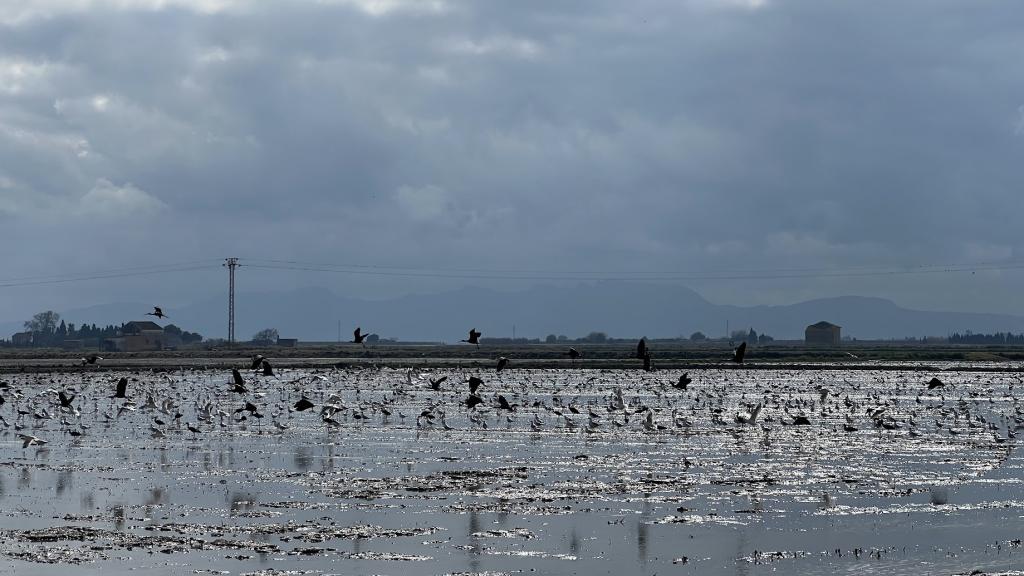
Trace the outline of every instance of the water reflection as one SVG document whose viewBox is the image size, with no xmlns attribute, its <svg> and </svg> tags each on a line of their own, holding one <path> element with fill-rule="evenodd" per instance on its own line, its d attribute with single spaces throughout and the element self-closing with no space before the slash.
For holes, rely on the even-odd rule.
<svg viewBox="0 0 1024 576">
<path fill-rule="evenodd" d="M 313 467 L 314 460 L 311 446 L 297 446 L 293 458 L 293 462 L 296 470 L 304 473 L 309 471 Z"/>
<path fill-rule="evenodd" d="M 57 496 L 62 496 L 66 490 L 72 486 L 73 482 L 73 472 L 70 470 L 64 470 L 57 473 L 55 490 Z"/>
<path fill-rule="evenodd" d="M 118 531 L 123 531 L 125 526 L 125 510 L 124 506 L 119 504 L 112 507 L 109 510 L 112 516 L 114 524 L 114 529 Z"/>
<path fill-rule="evenodd" d="M 468 522 L 467 533 L 468 545 L 467 549 L 469 569 L 473 572 L 480 572 L 482 548 L 480 543 L 471 536 L 480 531 L 480 520 L 478 512 L 472 510 L 468 515 Z"/>
</svg>

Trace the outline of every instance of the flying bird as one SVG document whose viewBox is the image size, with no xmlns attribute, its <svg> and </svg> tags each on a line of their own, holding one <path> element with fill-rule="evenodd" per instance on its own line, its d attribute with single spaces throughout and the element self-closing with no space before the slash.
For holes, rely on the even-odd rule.
<svg viewBox="0 0 1024 576">
<path fill-rule="evenodd" d="M 475 395 L 478 388 L 482 385 L 483 381 L 479 377 L 471 376 L 468 381 L 469 385 L 470 393 L 471 394 Z"/>
<path fill-rule="evenodd" d="M 448 379 L 447 375 L 436 379 L 431 379 L 430 382 L 431 388 L 434 390 L 440 390 L 440 385 Z"/>
<path fill-rule="evenodd" d="M 256 370 L 260 368 L 264 360 L 264 356 L 261 354 L 255 354 L 252 359 L 251 370 Z"/>
<path fill-rule="evenodd" d="M 301 412 L 314 407 L 314 404 L 304 396 L 300 400 L 295 403 L 294 408 L 297 411 Z"/>
<path fill-rule="evenodd" d="M 688 373 L 683 373 L 679 378 L 677 383 L 673 385 L 676 388 L 684 390 L 687 390 L 688 384 L 692 383 L 692 379 L 688 376 Z"/>
<path fill-rule="evenodd" d="M 739 346 L 734 350 L 734 355 L 732 361 L 736 363 L 743 363 L 744 358 L 746 350 L 747 344 L 746 342 L 741 342 Z"/>
<path fill-rule="evenodd" d="M 928 390 L 932 390 L 936 388 L 943 387 L 946 385 L 936 377 L 934 377 L 928 382 L 927 386 Z"/>
<path fill-rule="evenodd" d="M 99 361 L 104 359 L 96 354 L 92 354 L 81 359 L 83 365 L 89 364 L 90 365 L 95 365 Z"/>
<path fill-rule="evenodd" d="M 58 394 L 59 401 L 62 408 L 71 408 L 71 405 L 75 397 L 74 395 L 70 396 L 66 395 L 62 390 Z"/>
<path fill-rule="evenodd" d="M 146 313 L 146 315 L 151 315 L 156 317 L 159 319 L 168 318 L 163 312 L 161 308 L 157 306 L 154 306 L 153 311 L 154 312 Z"/>
<path fill-rule="evenodd" d="M 508 366 L 509 362 L 507 357 L 502 356 L 498 358 L 496 369 L 497 372 L 500 372 Z"/>
<path fill-rule="evenodd" d="M 353 333 L 353 338 L 352 343 L 362 344 L 365 345 L 364 341 L 368 335 L 361 333 L 361 327 L 356 327 Z"/>
<path fill-rule="evenodd" d="M 47 441 L 32 435 L 24 434 L 18 434 L 18 436 L 23 442 L 23 448 L 26 448 L 31 445 L 35 445 L 39 446 L 47 444 Z"/>
<path fill-rule="evenodd" d="M 753 408 L 748 411 L 738 412 L 735 417 L 735 422 L 742 424 L 754 424 L 762 408 L 762 404 L 759 403 Z"/>
<path fill-rule="evenodd" d="M 262 376 L 275 376 L 271 365 L 265 358 L 262 362 Z"/>
<path fill-rule="evenodd" d="M 470 396 L 465 400 L 465 404 L 467 408 L 472 409 L 479 404 L 483 403 L 483 399 L 479 396 L 475 394 L 470 394 Z"/>
<path fill-rule="evenodd" d="M 511 405 L 508 401 L 503 395 L 499 395 L 498 398 L 499 405 L 499 409 L 510 411 L 515 411 L 515 405 Z"/>
<path fill-rule="evenodd" d="M 461 340 L 461 342 L 465 342 L 471 344 L 473 344 L 479 347 L 479 339 L 482 334 L 481 332 L 477 331 L 474 328 L 469 331 L 469 335 L 468 339 Z"/>
</svg>

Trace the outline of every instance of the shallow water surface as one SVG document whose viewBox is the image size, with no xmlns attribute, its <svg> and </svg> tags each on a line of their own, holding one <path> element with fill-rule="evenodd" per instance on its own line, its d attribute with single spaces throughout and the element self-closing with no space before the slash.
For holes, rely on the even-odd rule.
<svg viewBox="0 0 1024 576">
<path fill-rule="evenodd" d="M 316 574 L 819 574 L 949 574 L 1024 570 L 1022 461 L 1016 448 L 1021 374 L 947 371 L 936 374 L 945 385 L 928 391 L 929 373 L 886 371 L 709 370 L 694 372 L 686 391 L 675 387 L 679 372 L 529 370 L 490 372 L 366 370 L 280 370 L 273 378 L 243 372 L 247 392 L 231 392 L 231 373 L 211 371 L 4 375 L 0 452 L 0 572 L 26 574 L 125 574 L 129 573 Z M 469 375 L 481 376 L 481 404 L 469 410 L 465 405 Z M 120 377 L 129 377 L 128 400 L 110 398 Z M 301 413 L 291 408 L 304 394 L 315 406 Z M 56 392 L 77 396 L 63 409 Z M 47 443 L 26 445 L 21 434 Z M 438 391 L 429 383 L 445 375 Z M 514 410 L 500 408 L 500 394 Z"/>
</svg>

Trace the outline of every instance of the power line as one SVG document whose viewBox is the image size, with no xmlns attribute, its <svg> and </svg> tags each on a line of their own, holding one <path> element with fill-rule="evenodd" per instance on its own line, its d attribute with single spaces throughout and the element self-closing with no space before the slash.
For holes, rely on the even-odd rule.
<svg viewBox="0 0 1024 576">
<path fill-rule="evenodd" d="M 184 272 L 200 270 L 211 270 L 220 267 L 217 265 L 198 265 L 194 266 L 169 267 L 156 269 L 119 272 L 96 273 L 87 275 L 56 277 L 51 277 L 47 279 L 16 281 L 0 281 L 0 288 L 64 284 L 106 279 L 122 278 Z"/>
<path fill-rule="evenodd" d="M 575 273 L 524 273 L 505 271 L 483 272 L 426 271 L 415 268 L 403 269 L 399 268 L 373 269 L 366 267 L 325 266 L 286 264 L 251 264 L 247 262 L 247 267 L 255 269 L 318 272 L 378 276 L 460 279 L 515 280 L 577 281 L 596 280 L 698 281 L 703 280 L 758 280 L 897 276 L 921 274 L 939 274 L 1024 269 L 1024 263 L 1018 264 L 956 265 L 939 267 L 923 266 L 908 268 L 823 269 L 802 271 L 756 272 L 743 271 L 707 273 L 681 272 L 665 272 L 639 276 L 634 273 L 616 273 L 588 276 Z"/>
<path fill-rule="evenodd" d="M 73 272 L 57 274 L 0 279 L 0 283 L 5 283 L 25 281 L 56 280 L 70 277 L 75 278 L 88 275 L 121 273 L 126 272 L 138 271 L 157 270 L 204 264 L 212 264 L 220 260 L 204 259 L 188 261 L 154 264 L 99 270 L 92 270 L 85 272 Z"/>
</svg>

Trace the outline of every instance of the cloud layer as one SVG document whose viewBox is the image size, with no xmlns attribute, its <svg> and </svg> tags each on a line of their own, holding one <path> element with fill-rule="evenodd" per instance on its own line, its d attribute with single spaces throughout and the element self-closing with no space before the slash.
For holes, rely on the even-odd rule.
<svg viewBox="0 0 1024 576">
<path fill-rule="evenodd" d="M 10 277 L 236 256 L 442 269 L 633 271 L 750 271 L 748 281 L 688 281 L 713 302 L 777 303 L 848 293 L 888 296 L 907 306 L 1024 313 L 1019 271 L 861 277 L 758 280 L 758 271 L 913 266 L 969 262 L 1020 263 L 1024 239 L 1019 231 L 1024 79 L 1017 65 L 1024 41 L 1015 25 L 1024 5 L 923 0 L 898 3 L 718 0 L 558 3 L 349 0 L 258 3 L 233 0 L 56 0 L 4 3 L 0 10 L 0 242 Z M 219 291 L 222 277 L 215 274 L 7 291 L 0 312 L 5 318 L 41 306 L 60 308 L 148 293 L 156 300 Z M 250 287 L 319 284 L 360 295 L 437 290 L 471 280 L 251 272 Z"/>
</svg>

